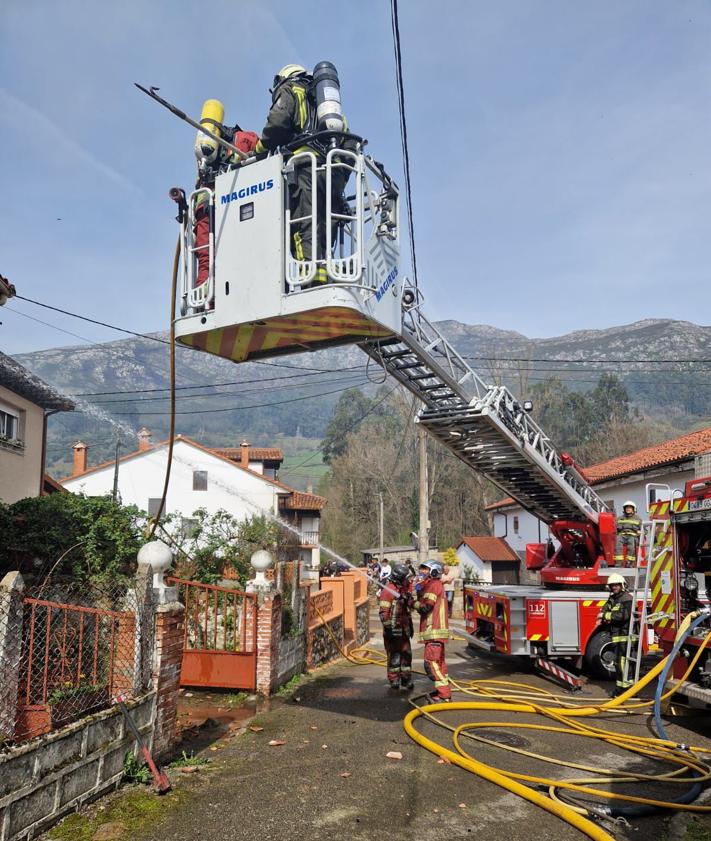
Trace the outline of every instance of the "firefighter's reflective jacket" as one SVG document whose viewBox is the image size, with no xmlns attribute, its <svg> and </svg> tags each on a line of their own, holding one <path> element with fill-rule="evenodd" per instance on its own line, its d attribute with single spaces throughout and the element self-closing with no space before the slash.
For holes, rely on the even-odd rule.
<svg viewBox="0 0 711 841">
<path fill-rule="evenodd" d="M 448 625 L 448 607 L 442 582 L 438 579 L 428 578 L 422 585 L 413 605 L 420 615 L 420 626 L 418 636 L 421 641 L 440 640 L 448 640 L 450 636 Z"/>
<path fill-rule="evenodd" d="M 379 606 L 379 618 L 383 625 L 384 632 L 392 636 L 403 636 L 412 637 L 414 629 L 410 613 L 410 608 L 412 601 L 408 582 L 397 584 L 393 582 L 387 582 L 380 595 Z"/>
<path fill-rule="evenodd" d="M 299 78 L 283 83 L 270 110 L 260 139 L 256 147 L 257 154 L 272 150 L 289 143 L 302 135 L 315 132 L 317 128 L 316 106 L 309 94 L 309 82 Z M 342 148 L 350 148 L 350 142 L 347 138 L 341 145 Z M 295 154 L 302 151 L 304 147 L 294 150 Z"/>
<path fill-rule="evenodd" d="M 641 527 L 641 518 L 636 514 L 627 515 L 623 513 L 623 516 L 617 519 L 617 531 L 619 536 L 632 536 L 638 539 L 640 535 Z"/>
<path fill-rule="evenodd" d="M 621 591 L 616 594 L 612 593 L 602 609 L 602 618 L 605 623 L 609 624 L 613 642 L 617 642 L 619 638 L 627 638 L 631 613 L 633 605 L 633 596 L 627 591 Z"/>
</svg>

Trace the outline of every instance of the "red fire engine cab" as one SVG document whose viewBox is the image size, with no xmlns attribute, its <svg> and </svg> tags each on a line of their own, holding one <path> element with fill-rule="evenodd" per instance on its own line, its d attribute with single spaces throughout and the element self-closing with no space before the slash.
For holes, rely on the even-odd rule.
<svg viewBox="0 0 711 841">
<path fill-rule="evenodd" d="M 707 475 L 686 482 L 682 497 L 674 494 L 672 500 L 654 503 L 650 508 L 650 516 L 669 527 L 658 529 L 657 542 L 658 555 L 650 571 L 650 599 L 652 615 L 656 615 L 655 629 L 663 654 L 671 653 L 679 626 L 688 614 L 708 606 L 711 597 L 711 476 Z M 711 647 L 703 653 L 689 677 L 680 688 L 680 693 L 708 704 L 711 703 Z M 698 626 L 686 640 L 672 667 L 672 678 L 675 683 L 684 675 L 691 661 L 711 629 L 711 621 L 707 619 Z M 709 456 L 701 456 L 696 472 L 707 472 Z"/>
</svg>

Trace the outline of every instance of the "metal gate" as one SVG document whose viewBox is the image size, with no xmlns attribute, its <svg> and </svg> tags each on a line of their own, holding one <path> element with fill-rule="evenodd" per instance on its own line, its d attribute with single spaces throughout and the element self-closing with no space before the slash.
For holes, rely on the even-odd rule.
<svg viewBox="0 0 711 841">
<path fill-rule="evenodd" d="M 170 577 L 167 582 L 178 586 L 182 602 L 185 606 L 185 626 L 180 684 L 184 686 L 197 686 L 251 690 L 256 688 L 257 628 L 257 595 L 230 588 Z"/>
</svg>

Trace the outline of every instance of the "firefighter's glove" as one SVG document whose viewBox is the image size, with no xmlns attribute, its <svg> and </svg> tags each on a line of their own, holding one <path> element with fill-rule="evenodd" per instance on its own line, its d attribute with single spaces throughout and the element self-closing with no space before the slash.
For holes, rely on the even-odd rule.
<svg viewBox="0 0 711 841">
<path fill-rule="evenodd" d="M 612 619 L 612 612 L 608 611 L 607 611 L 602 614 L 603 621 L 610 623 Z"/>
</svg>

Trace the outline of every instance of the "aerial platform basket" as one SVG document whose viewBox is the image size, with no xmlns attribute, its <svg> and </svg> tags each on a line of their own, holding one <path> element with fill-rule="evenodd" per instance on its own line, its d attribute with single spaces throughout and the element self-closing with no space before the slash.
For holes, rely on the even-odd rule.
<svg viewBox="0 0 711 841">
<path fill-rule="evenodd" d="M 201 188 L 189 195 L 182 230 L 180 314 L 175 323 L 176 341 L 238 362 L 401 334 L 402 324 L 398 189 L 378 163 L 358 150 L 354 152 L 333 148 L 325 155 L 306 150 L 289 156 L 280 153 L 218 174 L 213 189 Z M 311 213 L 292 219 L 290 207 L 297 176 L 305 167 L 311 171 Z M 316 247 L 315 259 L 297 259 L 293 233 L 310 228 L 312 244 L 318 243 L 318 230 L 323 224 L 327 233 L 325 254 Z M 196 239 L 196 214 L 207 199 L 211 222 L 208 242 Z M 198 252 L 209 252 L 209 276 L 198 287 Z M 348 174 L 345 203 L 332 201 L 332 179 L 343 181 Z M 316 282 L 326 272 L 327 282 Z"/>
</svg>

